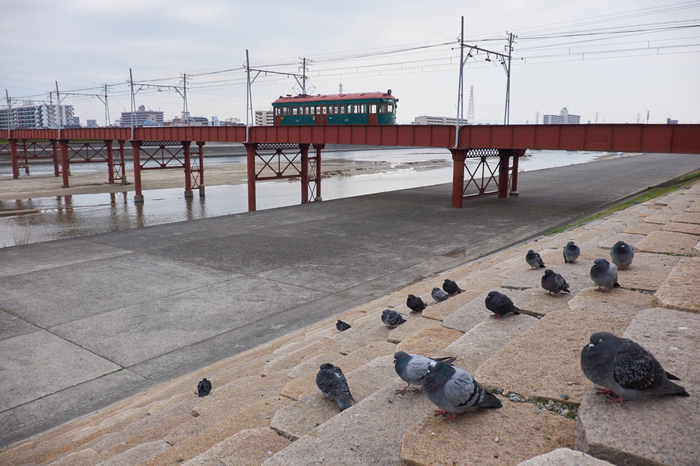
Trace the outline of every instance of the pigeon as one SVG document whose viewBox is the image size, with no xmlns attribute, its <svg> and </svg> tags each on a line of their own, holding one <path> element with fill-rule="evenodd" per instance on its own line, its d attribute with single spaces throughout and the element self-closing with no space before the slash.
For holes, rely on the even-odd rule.
<svg viewBox="0 0 700 466">
<path fill-rule="evenodd" d="M 336 326 L 337 330 L 341 331 L 341 332 L 351 328 L 351 325 L 341 320 L 338 320 L 336 324 Z"/>
<path fill-rule="evenodd" d="M 563 255 L 565 263 L 572 263 L 576 261 L 580 254 L 580 250 L 579 246 L 575 245 L 573 241 L 569 241 L 563 249 Z"/>
<path fill-rule="evenodd" d="M 465 290 L 460 289 L 456 282 L 453 281 L 449 279 L 445 279 L 442 288 L 448 295 L 453 296 L 460 293 L 464 291 Z"/>
<path fill-rule="evenodd" d="M 394 328 L 402 324 L 406 321 L 401 314 L 396 311 L 387 309 L 382 312 L 381 320 L 384 324 L 391 328 Z"/>
<path fill-rule="evenodd" d="M 520 314 L 520 310 L 515 306 L 510 298 L 504 294 L 494 291 L 490 291 L 485 300 L 486 308 L 494 313 L 491 317 L 498 318 L 512 312 L 514 314 Z"/>
<path fill-rule="evenodd" d="M 614 264 L 609 263 L 608 261 L 602 258 L 599 258 L 594 261 L 594 265 L 590 268 L 590 277 L 592 280 L 598 287 L 597 291 L 609 292 L 613 287 L 618 288 L 620 287 L 617 280 L 618 276 L 617 269 Z"/>
<path fill-rule="evenodd" d="M 442 361 L 449 364 L 457 359 L 453 357 L 431 358 L 413 354 L 409 354 L 403 351 L 399 351 L 394 354 L 394 366 L 397 373 L 407 384 L 402 390 L 397 390 L 396 393 L 404 394 L 410 385 L 417 385 L 422 387 L 413 391 L 419 393 L 423 391 L 424 378 L 428 375 L 430 365 L 438 361 Z"/>
<path fill-rule="evenodd" d="M 211 382 L 205 378 L 198 383 L 197 389 L 197 393 L 199 397 L 203 397 L 209 395 L 210 391 L 211 393 L 212 386 Z"/>
<path fill-rule="evenodd" d="M 657 360 L 643 347 L 631 340 L 617 337 L 607 332 L 594 333 L 590 338 L 590 343 L 583 348 L 581 355 L 581 367 L 586 377 L 594 383 L 603 387 L 597 393 L 609 395 L 609 402 L 616 402 L 621 405 L 623 400 L 632 400 L 647 395 L 658 395 L 671 394 L 681 396 L 690 396 L 683 387 L 669 380 L 680 380 L 675 376 L 665 371 Z"/>
<path fill-rule="evenodd" d="M 406 303 L 406 305 L 410 308 L 412 312 L 416 313 L 420 312 L 426 308 L 426 305 L 421 298 L 416 296 L 412 294 L 409 294 Z"/>
<path fill-rule="evenodd" d="M 341 412 L 350 407 L 355 401 L 351 394 L 345 377 L 340 368 L 329 363 L 325 363 L 321 365 L 316 377 L 316 383 L 325 398 L 333 400 L 337 402 Z"/>
<path fill-rule="evenodd" d="M 443 415 L 449 420 L 454 420 L 458 414 L 475 407 L 501 408 L 503 403 L 495 396 L 487 392 L 465 371 L 441 361 L 437 361 L 429 366 L 429 374 L 425 377 L 423 385 L 428 397 L 440 410 L 436 410 L 435 415 Z"/>
<path fill-rule="evenodd" d="M 535 253 L 533 250 L 529 250 L 526 255 L 526 263 L 533 269 L 542 268 L 546 267 L 539 253 Z"/>
<path fill-rule="evenodd" d="M 634 251 L 633 247 L 629 244 L 623 241 L 619 241 L 610 249 L 610 255 L 613 263 L 617 266 L 619 270 L 624 270 L 628 268 L 631 264 L 633 260 L 634 255 Z"/>
<path fill-rule="evenodd" d="M 570 293 L 569 286 L 565 280 L 560 274 L 556 273 L 549 269 L 546 269 L 543 276 L 541 280 L 541 286 L 551 295 L 555 297 L 557 293 L 562 292 Z"/>
<path fill-rule="evenodd" d="M 432 298 L 437 302 L 442 302 L 448 299 L 449 295 L 444 291 L 439 288 L 436 287 L 432 290 L 431 294 Z"/>
</svg>

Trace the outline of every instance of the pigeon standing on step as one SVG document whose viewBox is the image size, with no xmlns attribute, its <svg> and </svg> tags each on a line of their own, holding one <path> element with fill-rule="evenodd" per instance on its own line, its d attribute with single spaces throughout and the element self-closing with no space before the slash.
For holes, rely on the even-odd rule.
<svg viewBox="0 0 700 466">
<path fill-rule="evenodd" d="M 465 290 L 460 289 L 456 282 L 453 281 L 449 279 L 445 279 L 442 288 L 448 295 L 453 296 L 460 293 L 464 291 Z"/>
<path fill-rule="evenodd" d="M 629 244 L 623 241 L 619 241 L 610 249 L 610 254 L 612 261 L 617 267 L 620 270 L 624 270 L 628 268 L 631 264 L 633 260 L 634 256 L 634 251 L 633 247 Z"/>
<path fill-rule="evenodd" d="M 432 298 L 437 302 L 442 302 L 448 299 L 449 295 L 444 291 L 439 288 L 436 287 L 432 290 L 431 294 Z"/>
<path fill-rule="evenodd" d="M 212 386 L 211 382 L 205 378 L 198 383 L 197 392 L 198 396 L 201 397 L 207 396 L 211 392 Z"/>
<path fill-rule="evenodd" d="M 541 284 L 542 288 L 546 290 L 550 296 L 555 296 L 560 292 L 570 293 L 569 287 L 567 283 L 564 278 L 560 274 L 556 273 L 549 269 L 546 269 L 543 276 L 541 280 Z"/>
<path fill-rule="evenodd" d="M 351 325 L 339 319 L 336 324 L 337 331 L 338 330 L 342 332 L 351 328 Z"/>
<path fill-rule="evenodd" d="M 462 413 L 472 408 L 478 407 L 501 408 L 503 404 L 497 397 L 487 392 L 465 371 L 440 361 L 437 361 L 429 366 L 430 373 L 426 376 L 423 385 L 428 397 L 440 410 L 436 411 L 435 415 L 444 415 L 448 419 L 454 420 L 457 414 Z"/>
<path fill-rule="evenodd" d="M 579 246 L 575 245 L 573 241 L 569 241 L 563 249 L 563 255 L 565 263 L 572 263 L 576 261 L 580 255 L 580 250 Z"/>
<path fill-rule="evenodd" d="M 391 328 L 394 328 L 402 324 L 406 321 L 401 314 L 396 311 L 387 309 L 382 312 L 381 320 L 384 324 Z"/>
<path fill-rule="evenodd" d="M 681 396 L 689 396 L 685 389 L 669 380 L 679 380 L 677 377 L 665 371 L 657 360 L 643 347 L 631 340 L 617 337 L 607 332 L 594 333 L 590 338 L 590 343 L 583 348 L 581 355 L 581 367 L 586 377 L 594 383 L 605 389 L 598 389 L 598 394 L 606 394 L 610 398 L 609 402 L 617 402 L 621 405 L 623 400 L 631 400 L 648 395 L 658 395 L 671 394 Z"/>
<path fill-rule="evenodd" d="M 526 261 L 529 266 L 533 269 L 544 268 L 545 264 L 542 259 L 539 253 L 534 252 L 534 250 L 529 250 L 526 255 Z"/>
<path fill-rule="evenodd" d="M 321 365 L 316 377 L 316 383 L 325 398 L 336 401 L 339 407 L 341 412 L 350 407 L 355 401 L 351 394 L 345 377 L 340 368 L 329 363 L 325 363 Z"/>
<path fill-rule="evenodd" d="M 422 386 L 420 389 L 414 389 L 414 392 L 419 393 L 423 391 L 423 385 L 425 378 L 429 372 L 429 366 L 438 361 L 442 361 L 449 364 L 455 361 L 454 357 L 435 358 L 435 359 L 413 354 L 409 354 L 403 351 L 399 351 L 394 354 L 394 362 L 395 370 L 402 380 L 408 384 L 401 390 L 395 391 L 403 396 L 410 385 Z"/>
<path fill-rule="evenodd" d="M 422 311 L 427 307 L 421 298 L 416 296 L 412 294 L 409 294 L 406 303 L 407 307 L 409 307 L 413 313 L 417 313 Z"/>
<path fill-rule="evenodd" d="M 520 310 L 516 307 L 508 296 L 497 291 L 490 291 L 485 299 L 485 304 L 487 309 L 494 313 L 491 317 L 498 318 L 509 313 L 520 314 Z"/>
<path fill-rule="evenodd" d="M 606 292 L 610 291 L 613 287 L 618 288 L 620 287 L 617 280 L 618 276 L 617 269 L 614 264 L 609 263 L 608 261 L 602 258 L 599 258 L 594 261 L 594 265 L 591 267 L 589 275 L 592 280 L 598 287 L 597 291 L 601 291 Z"/>
</svg>

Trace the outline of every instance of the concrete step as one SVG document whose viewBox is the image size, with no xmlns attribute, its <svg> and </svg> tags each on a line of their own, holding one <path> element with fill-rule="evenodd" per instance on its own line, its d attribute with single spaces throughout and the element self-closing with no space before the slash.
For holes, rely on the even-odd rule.
<svg viewBox="0 0 700 466">
<path fill-rule="evenodd" d="M 460 331 L 443 327 L 434 327 L 424 329 L 408 338 L 404 339 L 401 343 L 396 346 L 396 351 L 403 351 L 412 354 L 417 354 L 424 355 L 429 357 L 438 355 L 441 351 L 463 335 Z"/>
<path fill-rule="evenodd" d="M 696 246 L 698 245 L 698 237 L 694 235 L 669 231 L 658 230 L 652 232 L 642 240 L 638 242 L 634 252 L 648 252 L 662 254 L 673 254 L 685 256 L 692 256 L 698 254 Z"/>
<path fill-rule="evenodd" d="M 567 448 L 559 448 L 548 453 L 534 457 L 528 460 L 521 462 L 516 466 L 570 466 L 574 465 L 579 466 L 607 466 L 612 464 L 588 455 L 584 453 Z"/>
<path fill-rule="evenodd" d="M 269 426 L 280 434 L 292 440 L 296 440 L 308 433 L 313 429 L 339 414 L 339 409 L 336 402 L 323 397 L 320 391 L 316 388 L 313 392 L 303 397 L 299 400 L 276 412 Z M 346 376 L 350 390 L 357 404 L 379 389 L 399 378 L 393 367 L 393 354 L 390 356 L 382 356 L 350 372 L 346 371 L 343 366 L 339 366 Z M 351 407 L 344 412 L 350 411 L 355 408 Z"/>
<path fill-rule="evenodd" d="M 654 295 L 663 307 L 679 309 L 696 313 L 700 313 L 700 293 L 697 292 L 700 288 L 700 258 L 682 258 L 671 272 L 667 278 Z"/>
<path fill-rule="evenodd" d="M 267 362 L 262 369 L 262 375 L 265 376 L 279 372 L 283 372 L 287 373 L 304 361 L 311 355 L 319 355 L 323 354 L 332 358 L 342 356 L 340 347 L 335 339 L 323 338 L 307 344 L 285 355 L 281 355 Z"/>
<path fill-rule="evenodd" d="M 409 391 L 403 396 L 394 393 L 406 385 L 397 376 L 394 382 L 375 392 L 356 405 L 334 416 L 288 446 L 266 461 L 263 465 L 296 465 L 323 464 L 346 465 L 373 464 L 398 464 L 401 440 L 407 428 L 430 411 L 431 403 L 424 394 L 415 394 Z"/>
<path fill-rule="evenodd" d="M 554 311 L 549 313 L 502 348 L 478 367 L 473 376 L 484 387 L 492 386 L 527 397 L 551 399 L 556 401 L 579 404 L 588 385 L 587 381 L 580 368 L 580 354 L 582 349 L 589 341 L 590 335 L 603 329 L 620 335 L 632 320 L 632 315 L 622 316 L 615 311 L 593 309 L 585 311 L 566 309 Z"/>
<path fill-rule="evenodd" d="M 700 338 L 700 315 L 676 310 L 654 308 L 641 311 L 632 321 L 623 334 L 619 331 L 614 333 L 633 340 L 651 352 L 667 371 L 681 378 L 680 384 L 690 393 L 690 397 L 664 396 L 652 397 L 623 402 L 622 406 L 608 403 L 605 397 L 597 395 L 594 387 L 589 383 L 578 412 L 579 431 L 576 448 L 588 454 L 615 464 L 672 464 L 677 465 L 698 464 L 697 450 L 688 446 L 700 444 Z"/>
<path fill-rule="evenodd" d="M 519 290 L 509 289 L 500 287 L 496 287 L 481 293 L 468 302 L 443 320 L 443 326 L 465 333 L 469 331 L 484 320 L 489 318 L 493 313 L 486 308 L 485 303 L 485 299 L 490 291 L 497 291 L 507 295 L 512 301 L 522 292 Z"/>
<path fill-rule="evenodd" d="M 176 465 L 193 458 L 205 452 L 219 443 L 243 430 L 261 427 L 268 427 L 275 412 L 282 409 L 292 401 L 282 396 L 275 396 L 248 405 L 237 413 L 226 417 L 218 422 L 210 424 L 204 429 L 186 438 L 164 451 L 152 456 L 143 458 L 140 464 Z"/>
<path fill-rule="evenodd" d="M 536 413 L 536 406 L 530 403 L 514 403 L 503 397 L 503 407 L 499 409 L 475 409 L 459 415 L 455 421 L 447 421 L 441 416 L 435 417 L 432 409 L 423 415 L 421 419 L 410 427 L 401 441 L 400 458 L 402 464 L 425 466 L 437 464 L 466 465 L 474 464 L 485 465 L 513 465 L 537 455 L 562 447 L 573 447 L 576 435 L 575 421 L 547 411 Z"/>
<path fill-rule="evenodd" d="M 461 288 L 465 290 L 458 295 L 447 300 L 447 301 L 440 303 L 435 303 L 431 298 L 425 303 L 429 303 L 428 307 L 422 312 L 422 316 L 427 319 L 431 319 L 440 322 L 460 308 L 466 303 L 470 301 L 482 293 L 482 288 L 474 288 L 470 285 L 464 285 L 468 288 Z"/>
<path fill-rule="evenodd" d="M 343 368 L 344 371 L 348 373 L 373 360 L 381 356 L 393 355 L 396 350 L 396 345 L 385 341 L 381 341 L 368 344 L 335 361 L 326 361 Z M 294 379 L 285 385 L 280 394 L 294 400 L 298 400 L 312 392 L 318 390 L 315 384 L 315 380 L 318 370 L 319 364 L 314 372 L 310 372 L 302 377 Z"/>
<path fill-rule="evenodd" d="M 145 458 L 149 458 L 162 452 L 170 448 L 170 445 L 166 442 L 162 440 L 156 440 L 151 442 L 145 441 L 136 445 L 120 454 L 113 456 L 111 456 L 104 454 L 99 455 L 103 462 L 99 462 L 100 466 L 117 466 L 133 464 L 138 464 Z"/>
<path fill-rule="evenodd" d="M 243 430 L 229 437 L 203 453 L 183 463 L 183 466 L 258 466 L 271 456 L 291 444 L 291 441 L 267 427 Z"/>
</svg>

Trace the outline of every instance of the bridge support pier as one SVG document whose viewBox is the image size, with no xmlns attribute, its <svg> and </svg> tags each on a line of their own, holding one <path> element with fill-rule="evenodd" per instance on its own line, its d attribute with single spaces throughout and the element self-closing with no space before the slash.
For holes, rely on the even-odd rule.
<svg viewBox="0 0 700 466">
<path fill-rule="evenodd" d="M 190 150 L 191 141 L 182 141 L 184 156 L 185 185 L 185 190 L 184 194 L 185 198 L 193 198 L 192 185 L 191 155 Z"/>
<path fill-rule="evenodd" d="M 132 139 L 131 143 L 133 151 L 133 158 L 134 180 L 135 188 L 134 203 L 144 203 L 144 197 L 142 193 L 141 176 L 140 149 L 141 141 L 133 141 Z"/>
<path fill-rule="evenodd" d="M 13 177 L 13 179 L 19 179 L 19 166 L 17 150 L 17 139 L 9 139 L 10 146 L 11 158 Z"/>
<path fill-rule="evenodd" d="M 63 139 L 58 141 L 59 142 L 61 157 L 61 166 L 62 174 L 63 188 L 70 188 L 69 179 L 70 170 L 69 165 L 69 153 L 68 140 Z"/>
<path fill-rule="evenodd" d="M 247 156 L 247 174 L 248 196 L 248 212 L 256 211 L 256 188 L 255 184 L 256 180 L 255 159 L 258 144 L 245 144 Z"/>
</svg>

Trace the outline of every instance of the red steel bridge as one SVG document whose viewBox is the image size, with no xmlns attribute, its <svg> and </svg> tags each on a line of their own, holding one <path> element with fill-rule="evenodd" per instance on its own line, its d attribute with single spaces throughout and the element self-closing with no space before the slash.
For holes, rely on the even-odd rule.
<svg viewBox="0 0 700 466">
<path fill-rule="evenodd" d="M 228 142 L 244 144 L 247 156 L 248 202 L 250 212 L 256 210 L 256 181 L 272 179 L 301 178 L 301 202 L 306 203 L 321 198 L 321 153 L 326 144 L 433 147 L 445 148 L 451 152 L 453 160 L 452 207 L 462 207 L 464 198 L 493 195 L 503 198 L 517 194 L 518 161 L 527 149 L 585 151 L 680 153 L 700 154 L 700 124 L 661 125 L 649 124 L 585 124 L 580 125 L 505 125 L 461 126 L 382 125 L 277 126 L 267 127 L 182 127 L 55 129 L 21 129 L 0 131 L 0 156 L 10 155 L 14 179 L 19 178 L 20 163 L 43 158 L 53 160 L 55 177 L 62 176 L 63 187 L 69 187 L 70 163 L 107 163 L 109 184 L 124 180 L 125 144 L 130 144 L 132 151 L 134 172 L 135 202 L 143 202 L 141 174 L 144 170 L 169 169 L 183 169 L 185 174 L 185 196 L 192 196 L 192 189 L 198 189 L 204 196 L 204 147 L 207 142 Z M 465 162 L 469 158 L 479 158 L 478 167 L 470 169 Z"/>
</svg>

